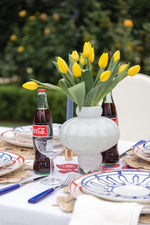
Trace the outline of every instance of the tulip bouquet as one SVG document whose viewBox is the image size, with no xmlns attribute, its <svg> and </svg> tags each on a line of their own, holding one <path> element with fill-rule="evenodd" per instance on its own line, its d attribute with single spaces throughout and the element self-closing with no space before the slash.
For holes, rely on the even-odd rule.
<svg viewBox="0 0 150 225">
<path fill-rule="evenodd" d="M 71 100 L 77 104 L 80 111 L 83 106 L 89 107 L 90 106 L 96 106 L 119 82 L 127 76 L 133 76 L 137 74 L 140 69 L 139 64 L 129 68 L 129 64 L 121 65 L 120 58 L 120 53 L 118 49 L 109 60 L 109 56 L 107 52 L 105 52 L 99 57 L 98 64 L 98 70 L 96 75 L 94 78 L 93 74 L 95 74 L 92 67 L 92 63 L 94 62 L 95 57 L 94 53 L 94 49 L 89 42 L 85 42 L 83 48 L 83 52 L 79 54 L 77 51 L 73 51 L 72 54 L 69 54 L 69 65 L 61 58 L 57 57 L 54 63 L 57 69 L 62 76 L 62 77 L 59 81 L 59 86 L 48 83 L 41 83 L 40 81 L 34 80 L 24 83 L 22 87 L 32 90 L 34 90 L 39 87 L 43 87 L 49 89 L 54 89 L 68 96 Z"/>
</svg>

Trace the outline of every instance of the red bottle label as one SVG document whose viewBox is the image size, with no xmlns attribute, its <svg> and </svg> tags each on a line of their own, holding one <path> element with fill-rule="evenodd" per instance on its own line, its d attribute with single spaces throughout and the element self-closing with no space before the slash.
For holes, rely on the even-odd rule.
<svg viewBox="0 0 150 225">
<path fill-rule="evenodd" d="M 118 126 L 118 118 L 116 116 L 115 118 L 111 118 Z"/>
<path fill-rule="evenodd" d="M 48 130 L 47 127 L 49 126 L 44 125 L 46 126 L 34 125 L 33 126 L 33 136 L 40 137 L 46 137 L 48 134 Z"/>
</svg>

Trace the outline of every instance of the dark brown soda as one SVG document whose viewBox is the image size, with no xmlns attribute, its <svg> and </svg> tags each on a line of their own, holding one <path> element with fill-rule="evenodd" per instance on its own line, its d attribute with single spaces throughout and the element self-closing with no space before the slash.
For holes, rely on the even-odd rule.
<svg viewBox="0 0 150 225">
<path fill-rule="evenodd" d="M 102 103 L 102 110 L 103 108 L 102 116 L 105 116 L 109 118 L 116 118 L 117 117 L 116 108 L 114 103 Z"/>
<path fill-rule="evenodd" d="M 119 161 L 118 144 L 115 145 L 107 150 L 103 152 L 102 153 L 103 161 L 101 162 L 106 163 L 117 163 L 115 162 Z M 114 103 L 104 103 L 103 101 L 102 105 L 103 113 L 102 111 L 102 116 L 103 116 L 107 117 L 111 119 L 118 124 L 117 114 L 116 112 L 116 108 Z"/>
<path fill-rule="evenodd" d="M 37 138 L 33 136 L 33 142 L 34 146 L 35 156 L 33 167 L 34 172 L 35 172 L 39 174 L 48 174 L 50 171 L 50 162 L 49 158 L 39 152 L 35 144 L 35 139 Z M 33 122 L 34 125 L 39 125 L 37 126 L 44 125 L 48 125 L 49 127 L 50 134 L 48 135 L 52 135 L 53 134 L 52 123 L 51 115 L 50 114 L 49 109 L 36 109 L 36 110 Z"/>
</svg>

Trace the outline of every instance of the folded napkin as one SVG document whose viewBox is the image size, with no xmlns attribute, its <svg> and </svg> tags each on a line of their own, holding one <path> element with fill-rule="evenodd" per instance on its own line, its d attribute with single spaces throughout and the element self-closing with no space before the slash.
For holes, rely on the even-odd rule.
<svg viewBox="0 0 150 225">
<path fill-rule="evenodd" d="M 143 206 L 137 203 L 129 202 L 113 202 L 102 200 L 98 198 L 91 195 L 82 195 L 78 197 L 76 202 L 75 205 L 72 217 L 70 221 L 69 225 L 137 225 L 138 223 L 140 213 Z"/>
</svg>

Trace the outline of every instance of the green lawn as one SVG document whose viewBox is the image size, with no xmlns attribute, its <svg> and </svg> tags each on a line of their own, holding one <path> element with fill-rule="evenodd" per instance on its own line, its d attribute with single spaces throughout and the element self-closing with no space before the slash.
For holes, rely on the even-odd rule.
<svg viewBox="0 0 150 225">
<path fill-rule="evenodd" d="M 31 125 L 33 124 L 19 122 L 18 123 L 16 122 L 10 122 L 4 121 L 6 122 L 0 121 L 0 126 L 11 127 L 15 128 L 13 127 L 15 127 L 27 125 Z"/>
</svg>

